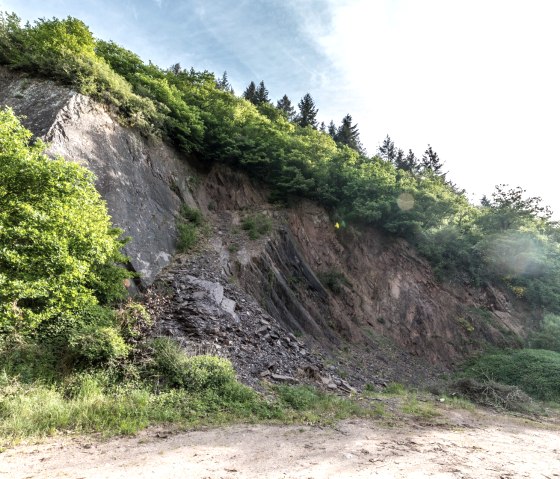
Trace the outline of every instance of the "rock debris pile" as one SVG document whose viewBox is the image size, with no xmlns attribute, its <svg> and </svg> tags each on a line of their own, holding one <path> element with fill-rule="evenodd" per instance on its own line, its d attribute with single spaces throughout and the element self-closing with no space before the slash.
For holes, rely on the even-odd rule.
<svg viewBox="0 0 560 479">
<path fill-rule="evenodd" d="M 253 298 L 231 282 L 232 278 L 223 272 L 218 254 L 207 253 L 203 255 L 186 258 L 161 273 L 151 292 L 148 306 L 158 323 L 157 334 L 171 336 L 178 340 L 192 354 L 217 354 L 231 360 L 241 381 L 258 389 L 262 380 L 286 383 L 314 383 L 329 389 L 348 393 L 356 391 L 352 386 L 324 367 L 322 356 L 311 351 L 304 342 L 286 329 L 260 307 Z M 155 297 L 166 298 L 155 308 Z"/>
</svg>

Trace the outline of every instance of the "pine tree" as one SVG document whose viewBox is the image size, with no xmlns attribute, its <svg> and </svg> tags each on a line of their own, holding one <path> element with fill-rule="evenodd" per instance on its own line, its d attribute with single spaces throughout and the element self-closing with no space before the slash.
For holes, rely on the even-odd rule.
<svg viewBox="0 0 560 479">
<path fill-rule="evenodd" d="M 283 112 L 283 113 L 288 120 L 291 121 L 295 118 L 296 112 L 290 100 L 286 94 L 277 102 L 277 109 Z"/>
<path fill-rule="evenodd" d="M 405 159 L 404 152 L 403 150 L 399 148 L 396 154 L 394 159 L 394 163 L 395 167 L 399 169 L 403 169 L 402 167 L 404 163 Z"/>
<path fill-rule="evenodd" d="M 352 118 L 350 114 L 347 114 L 342 120 L 340 127 L 337 130 L 334 138 L 337 143 L 346 145 L 355 150 L 359 152 L 363 151 L 361 143 L 359 139 L 359 133 L 357 125 L 352 125 Z"/>
<path fill-rule="evenodd" d="M 180 63 L 177 63 L 173 65 L 167 70 L 176 75 L 178 75 L 183 71 L 181 67 Z"/>
<path fill-rule="evenodd" d="M 402 166 L 399 166 L 403 169 L 412 172 L 417 172 L 419 168 L 418 160 L 415 155 L 410 148 L 409 151 L 403 162 Z"/>
<path fill-rule="evenodd" d="M 434 152 L 430 144 L 424 153 L 422 160 L 422 168 L 424 171 L 429 170 L 439 175 L 441 169 L 443 166 L 436 152 Z"/>
<path fill-rule="evenodd" d="M 269 93 L 264 84 L 264 81 L 261 81 L 256 89 L 254 99 L 254 104 L 259 105 L 270 102 L 268 95 Z"/>
<path fill-rule="evenodd" d="M 242 96 L 245 99 L 249 101 L 254 104 L 256 103 L 256 86 L 255 84 L 252 80 L 244 92 Z"/>
<path fill-rule="evenodd" d="M 229 92 L 233 94 L 234 94 L 234 90 L 229 82 L 227 75 L 227 71 L 224 71 L 221 79 L 217 80 L 216 83 L 217 88 L 223 91 Z"/>
<path fill-rule="evenodd" d="M 308 92 L 301 100 L 298 104 L 299 112 L 296 121 L 301 127 L 305 127 L 310 126 L 316 129 L 317 127 L 317 122 L 316 118 L 318 111 L 310 94 Z"/>
<path fill-rule="evenodd" d="M 334 139 L 335 139 L 337 133 L 337 129 L 333 121 L 331 120 L 329 124 L 327 129 L 327 133 Z"/>
<path fill-rule="evenodd" d="M 325 121 L 321 121 L 320 125 L 319 126 L 319 131 L 323 133 L 327 132 L 326 131 L 326 126 L 324 122 Z"/>
<path fill-rule="evenodd" d="M 390 139 L 389 135 L 387 135 L 382 145 L 378 148 L 378 152 L 381 157 L 387 161 L 394 162 L 396 156 L 396 152 L 394 142 Z"/>
</svg>

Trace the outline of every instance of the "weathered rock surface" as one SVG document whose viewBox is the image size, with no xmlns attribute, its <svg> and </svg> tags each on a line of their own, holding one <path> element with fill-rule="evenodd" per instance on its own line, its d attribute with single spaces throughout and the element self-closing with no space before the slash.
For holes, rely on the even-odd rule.
<svg viewBox="0 0 560 479">
<path fill-rule="evenodd" d="M 195 206 L 188 187 L 188 181 L 194 174 L 186 159 L 160 141 L 146 139 L 133 129 L 121 126 L 103 107 L 84 96 L 48 81 L 31 79 L 0 67 L 0 106 L 9 105 L 19 115 L 24 115 L 23 122 L 33 133 L 50 143 L 48 154 L 63 156 L 67 159 L 81 164 L 94 172 L 97 178 L 96 187 L 105 200 L 115 225 L 123 229 L 132 239 L 124 248 L 134 270 L 141 273 L 144 284 L 150 284 L 161 269 L 169 263 L 175 251 L 176 237 L 175 219 L 182 201 Z"/>
</svg>

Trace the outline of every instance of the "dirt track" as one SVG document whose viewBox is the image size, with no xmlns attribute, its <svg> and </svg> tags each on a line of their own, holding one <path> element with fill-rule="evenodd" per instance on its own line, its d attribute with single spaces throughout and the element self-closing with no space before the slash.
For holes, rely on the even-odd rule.
<svg viewBox="0 0 560 479">
<path fill-rule="evenodd" d="M 449 411 L 452 426 L 423 426 L 415 424 L 400 424 L 392 428 L 374 421 L 356 420 L 345 421 L 334 428 L 290 426 L 244 425 L 174 434 L 169 434 L 159 429 L 151 429 L 135 437 L 119 438 L 104 442 L 86 438 L 51 441 L 41 445 L 17 447 L 0 454 L 0 476 L 13 479 L 34 478 L 190 478 L 279 478 L 415 478 L 422 477 L 455 478 L 560 478 L 560 427 L 498 416 Z"/>
</svg>

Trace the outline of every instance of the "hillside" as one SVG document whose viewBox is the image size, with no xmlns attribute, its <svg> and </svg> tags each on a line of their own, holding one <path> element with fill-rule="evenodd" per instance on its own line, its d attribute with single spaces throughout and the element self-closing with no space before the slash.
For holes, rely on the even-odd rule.
<svg viewBox="0 0 560 479">
<path fill-rule="evenodd" d="M 499 410 L 546 411 L 544 401 L 560 401 L 560 233 L 549 209 L 520 189 L 500 185 L 477 206 L 443 173 L 440 159 L 430 146 L 421 160 L 411 152 L 405 157 L 388 136 L 376 154 L 370 156 L 361 146 L 357 128 L 348 114 L 339 128 L 318 126 L 312 96 L 306 93 L 296 114 L 286 96 L 274 107 L 262 81 L 237 97 L 224 78 L 175 65 L 165 70 L 113 43 L 95 38 L 79 19 L 41 20 L 24 26 L 14 14 L 0 14 L 0 446 L 58 433 L 132 434 L 152 425 L 170 424 L 174 427 L 241 422 L 329 424 L 348 418 L 433 418 L 446 406 L 470 407 L 470 401 Z"/>
<path fill-rule="evenodd" d="M 140 274 L 139 286 L 162 285 L 172 289 L 171 302 L 159 318 L 166 331 L 190 341 L 203 338 L 208 345 L 219 341 L 227 357 L 234 357 L 256 378 L 267 369 L 265 364 L 290 350 L 288 334 L 296 335 L 321 356 L 333 355 L 359 384 L 377 379 L 416 381 L 431 375 L 428 371 L 448 368 L 490 345 L 515 347 L 526 334 L 534 318 L 526 306 L 511 293 L 489 285 L 479 288 L 437 281 L 430 266 L 405 240 L 394 238 L 373 227 L 349 227 L 340 231 L 323 207 L 306 199 L 286 208 L 268 202 L 269 191 L 243 174 L 221 165 L 201 169 L 200 162 L 170 148 L 158 139 L 146 139 L 138 130 L 120 125 L 105 107 L 68 88 L 2 69 L 0 77 L 0 103 L 11 106 L 26 125 L 49 143 L 49 152 L 88 167 L 97 175 L 96 186 L 106 201 L 114 223 L 133 239 L 124 248 L 132 269 Z M 210 227 L 203 244 L 188 256 L 176 255 L 177 220 L 182 203 L 201 210 Z M 272 225 L 263 237 L 252 241 L 241 228 L 244 219 L 262 215 L 268 217 Z M 227 302 L 208 305 L 208 299 L 192 300 L 197 294 L 208 290 L 205 281 L 229 295 Z M 271 342 L 271 348 L 256 362 L 254 344 L 241 354 L 239 348 L 256 337 Z M 277 366 L 279 375 L 296 375 L 297 367 L 306 365 L 300 360 Z M 263 325 L 272 318 L 282 331 L 270 334 Z M 242 333 L 231 325 L 247 322 Z"/>
</svg>

